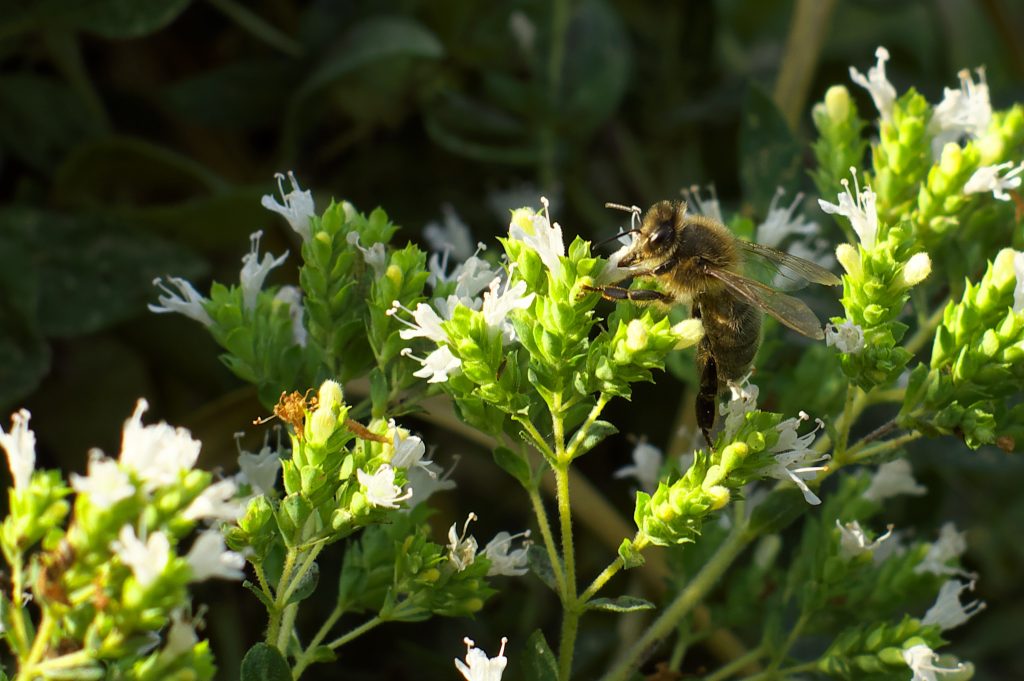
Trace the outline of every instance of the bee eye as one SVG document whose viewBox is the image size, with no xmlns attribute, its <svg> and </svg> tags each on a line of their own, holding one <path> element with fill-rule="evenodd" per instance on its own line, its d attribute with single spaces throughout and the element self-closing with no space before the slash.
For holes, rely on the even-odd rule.
<svg viewBox="0 0 1024 681">
<path fill-rule="evenodd" d="M 652 246 L 668 240 L 672 231 L 670 225 L 666 224 L 662 224 L 657 227 L 649 238 L 649 242 Z"/>
</svg>

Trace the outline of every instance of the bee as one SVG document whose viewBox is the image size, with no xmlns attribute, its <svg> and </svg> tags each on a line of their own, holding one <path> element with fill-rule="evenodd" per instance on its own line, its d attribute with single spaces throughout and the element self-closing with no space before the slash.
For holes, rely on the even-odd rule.
<svg viewBox="0 0 1024 681">
<path fill-rule="evenodd" d="M 615 285 L 585 288 L 598 292 L 607 300 L 673 305 L 690 301 L 692 316 L 703 322 L 704 335 L 697 348 L 696 359 L 700 379 L 696 402 L 696 421 L 710 447 L 718 396 L 727 382 L 740 380 L 749 370 L 760 344 L 762 313 L 767 313 L 788 327 L 810 338 L 820 340 L 824 338 L 823 328 L 816 316 L 802 301 L 744 275 L 742 269 L 750 257 L 762 258 L 779 269 L 808 282 L 832 286 L 842 284 L 837 276 L 816 264 L 773 248 L 737 238 L 721 223 L 707 216 L 687 214 L 686 201 L 661 201 L 651 206 L 639 220 L 640 208 L 606 204 L 633 213 L 633 228 L 623 233 L 636 235 L 630 248 L 619 262 L 620 267 L 634 268 L 627 277 L 654 278 L 662 290 L 630 289 Z"/>
</svg>

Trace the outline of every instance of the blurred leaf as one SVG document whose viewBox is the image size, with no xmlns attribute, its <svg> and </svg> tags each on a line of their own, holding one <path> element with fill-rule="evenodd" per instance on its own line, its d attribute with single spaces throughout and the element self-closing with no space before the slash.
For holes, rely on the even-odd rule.
<svg viewBox="0 0 1024 681">
<path fill-rule="evenodd" d="M 548 644 L 542 632 L 538 629 L 533 632 L 528 639 L 523 654 L 522 662 L 525 668 L 522 678 L 532 681 L 558 681 L 558 667 L 555 657 Z"/>
<path fill-rule="evenodd" d="M 790 130 L 768 93 L 753 82 L 749 87 L 743 109 L 740 127 L 738 162 L 744 198 L 753 205 L 755 214 L 764 215 L 777 187 L 783 187 L 788 195 L 794 193 L 799 186 L 803 149 Z"/>
<path fill-rule="evenodd" d="M 50 359 L 49 347 L 43 338 L 36 316 L 36 309 L 38 302 L 38 280 L 33 271 L 35 264 L 26 246 L 0 227 L 0 407 L 6 407 L 33 391 L 49 369 Z"/>
<path fill-rule="evenodd" d="M 549 557 L 544 548 L 535 544 L 531 544 L 528 548 L 528 552 L 529 566 L 531 571 L 540 578 L 543 583 L 556 593 L 559 591 L 555 576 L 554 570 Z"/>
<path fill-rule="evenodd" d="M 297 603 L 307 598 L 314 592 L 319 581 L 320 571 L 318 563 L 313 562 L 308 570 L 299 577 L 299 583 L 288 600 L 288 604 Z"/>
<path fill-rule="evenodd" d="M 0 213 L 0 238 L 18 238 L 29 252 L 28 261 L 34 264 L 34 276 L 38 283 L 38 322 L 41 332 L 47 337 L 68 337 L 93 332 L 142 313 L 146 302 L 155 299 L 152 281 L 154 277 L 171 273 L 188 277 L 198 275 L 202 268 L 201 262 L 183 249 L 144 232 L 129 232 L 117 223 L 97 218 L 71 217 L 27 209 L 11 208 Z"/>
<path fill-rule="evenodd" d="M 597 610 L 610 612 L 623 613 L 656 609 L 654 604 L 642 598 L 624 595 L 614 598 L 595 598 L 588 602 L 586 606 L 587 610 Z"/>
<path fill-rule="evenodd" d="M 59 18 L 66 24 L 71 23 L 85 30 L 109 39 L 123 39 L 140 37 L 164 28 L 186 9 L 191 0 L 75 0 L 50 3 L 53 10 L 62 12 Z"/>
<path fill-rule="evenodd" d="M 294 66 L 281 59 L 257 58 L 232 63 L 225 66 L 204 71 L 193 77 L 178 82 L 162 90 L 160 96 L 172 113 L 186 120 L 205 126 L 235 130 L 245 130 L 273 125 L 283 116 L 287 96 L 294 83 Z"/>
<path fill-rule="evenodd" d="M 16 74 L 0 78 L 0 147 L 36 170 L 51 174 L 69 149 L 97 132 L 93 117 L 81 115 L 81 100 L 67 86 L 53 79 L 27 74 Z"/>
<path fill-rule="evenodd" d="M 492 453 L 496 464 L 525 487 L 530 486 L 531 474 L 530 466 L 523 456 L 504 446 L 497 446 Z"/>
</svg>

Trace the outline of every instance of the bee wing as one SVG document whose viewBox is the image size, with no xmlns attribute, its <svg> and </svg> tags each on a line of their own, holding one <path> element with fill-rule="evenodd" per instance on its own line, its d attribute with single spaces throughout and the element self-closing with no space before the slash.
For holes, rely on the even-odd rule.
<svg viewBox="0 0 1024 681">
<path fill-rule="evenodd" d="M 737 241 L 744 252 L 758 256 L 789 270 L 808 282 L 832 286 L 841 285 L 841 279 L 828 270 L 810 261 L 771 247 L 756 243 L 737 239 Z"/>
<path fill-rule="evenodd" d="M 770 315 L 788 327 L 808 337 L 818 340 L 825 338 L 821 323 L 816 316 L 804 302 L 744 276 L 728 270 L 708 268 L 706 274 L 720 281 L 730 293 Z"/>
</svg>

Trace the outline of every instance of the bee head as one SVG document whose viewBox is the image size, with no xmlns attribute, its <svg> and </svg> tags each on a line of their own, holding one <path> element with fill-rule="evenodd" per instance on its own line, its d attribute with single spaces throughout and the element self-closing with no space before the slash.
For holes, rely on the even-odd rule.
<svg viewBox="0 0 1024 681">
<path fill-rule="evenodd" d="M 683 227 L 686 208 L 685 202 L 661 201 L 652 205 L 644 214 L 638 234 L 629 253 L 620 260 L 620 265 L 627 267 L 650 261 L 658 261 L 668 257 L 673 250 L 677 234 Z"/>
</svg>

